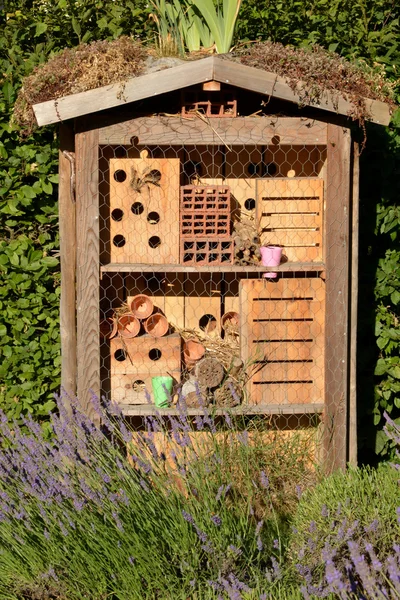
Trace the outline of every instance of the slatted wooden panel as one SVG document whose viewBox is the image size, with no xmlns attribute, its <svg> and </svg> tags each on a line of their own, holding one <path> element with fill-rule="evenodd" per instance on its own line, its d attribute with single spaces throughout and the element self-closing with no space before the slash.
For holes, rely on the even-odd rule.
<svg viewBox="0 0 400 600">
<path fill-rule="evenodd" d="M 249 367 L 252 376 L 247 387 L 248 399 L 249 404 L 264 404 L 317 403 L 323 401 L 324 393 L 324 342 L 325 284 L 320 278 L 286 278 L 275 281 L 259 280 L 241 280 L 239 296 L 241 312 L 240 345 L 242 358 Z"/>
<path fill-rule="evenodd" d="M 111 262 L 125 262 L 151 264 L 178 264 L 179 257 L 179 159 L 170 158 L 164 159 L 140 158 L 136 159 L 110 159 L 110 236 Z M 133 189 L 131 182 L 133 175 L 143 179 L 147 177 L 147 182 L 137 190 Z M 153 179 L 154 183 L 148 177 L 150 173 L 158 171 L 161 175 L 160 181 Z"/>
<path fill-rule="evenodd" d="M 310 262 L 323 260 L 323 179 L 277 178 L 270 179 L 258 179 L 256 185 L 256 206 L 259 225 L 263 232 L 261 240 L 263 245 L 279 245 L 284 247 L 283 253 L 290 262 Z"/>
<path fill-rule="evenodd" d="M 113 401 L 128 404 L 144 404 L 148 401 L 142 386 L 136 382 L 141 382 L 152 396 L 151 378 L 157 376 L 166 376 L 171 375 L 176 381 L 180 381 L 181 355 L 181 339 L 179 335 L 173 334 L 160 338 L 156 338 L 146 335 L 131 339 L 125 339 L 115 338 L 110 341 L 111 367 L 111 397 Z"/>
</svg>

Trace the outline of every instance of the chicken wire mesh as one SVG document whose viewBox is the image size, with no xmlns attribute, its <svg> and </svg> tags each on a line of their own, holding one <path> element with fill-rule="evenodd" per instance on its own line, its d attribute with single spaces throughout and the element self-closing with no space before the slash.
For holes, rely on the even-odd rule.
<svg viewBox="0 0 400 600">
<path fill-rule="evenodd" d="M 266 118 L 252 119 L 253 129 L 246 124 L 245 136 L 238 125 L 226 135 L 227 128 L 218 129 L 218 118 L 208 118 L 205 140 L 191 134 L 189 121 L 183 118 L 177 119 L 188 140 L 172 143 L 170 134 L 153 127 L 149 117 L 130 144 L 103 144 L 99 145 L 100 285 L 100 374 L 102 395 L 122 406 L 126 414 L 143 416 L 160 407 L 172 412 L 182 395 L 190 415 L 209 407 L 219 413 L 227 408 L 247 414 L 278 414 L 303 426 L 305 414 L 311 419 L 324 411 L 326 375 L 343 379 L 343 366 L 337 356 L 327 362 L 325 270 L 327 252 L 325 230 L 327 150 L 322 123 L 320 144 L 280 143 L 279 136 L 266 146 L 259 142 L 268 136 Z M 348 224 L 341 210 L 336 219 L 345 234 Z"/>
</svg>

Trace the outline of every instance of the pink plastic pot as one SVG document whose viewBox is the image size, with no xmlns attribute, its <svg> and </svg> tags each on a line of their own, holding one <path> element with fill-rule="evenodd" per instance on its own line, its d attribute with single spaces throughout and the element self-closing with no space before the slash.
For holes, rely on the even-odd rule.
<svg viewBox="0 0 400 600">
<path fill-rule="evenodd" d="M 263 266 L 269 266 L 271 267 L 280 265 L 282 254 L 282 248 L 275 246 L 264 246 L 260 248 L 261 256 L 261 261 Z M 277 272 L 267 272 L 263 274 L 263 277 L 268 278 L 277 278 Z"/>
</svg>

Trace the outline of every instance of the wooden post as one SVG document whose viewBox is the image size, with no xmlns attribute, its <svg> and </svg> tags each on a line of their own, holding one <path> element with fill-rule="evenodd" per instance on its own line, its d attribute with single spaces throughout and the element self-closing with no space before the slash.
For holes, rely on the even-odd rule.
<svg viewBox="0 0 400 600">
<path fill-rule="evenodd" d="M 77 394 L 80 405 L 86 414 L 96 422 L 99 416 L 95 413 L 91 400 L 92 394 L 99 396 L 100 392 L 99 314 L 99 202 L 98 183 L 99 179 L 98 152 L 98 129 L 83 131 L 75 135 L 76 155 L 77 202 L 76 207 L 77 265 Z"/>
<path fill-rule="evenodd" d="M 75 202 L 73 185 L 74 173 L 74 134 L 72 128 L 62 124 L 59 131 L 60 139 L 59 162 L 59 189 L 58 193 L 61 281 L 60 318 L 61 352 L 61 388 L 70 396 L 75 396 L 76 390 L 76 306 L 75 283 L 76 240 L 75 219 Z"/>
<path fill-rule="evenodd" d="M 359 224 L 359 144 L 353 141 L 352 148 L 352 212 L 351 267 L 349 280 L 350 282 L 350 371 L 349 375 L 350 379 L 349 394 L 349 462 L 356 467 L 357 463 L 357 355 L 357 318 L 358 292 Z"/>
<path fill-rule="evenodd" d="M 351 138 L 350 131 L 337 125 L 328 124 L 327 141 L 326 234 L 325 238 L 326 258 L 326 297 L 325 384 L 324 444 L 325 452 L 325 467 L 328 472 L 345 468 L 347 457 L 347 414 L 348 392 L 348 337 L 349 309 L 348 305 L 349 275 L 349 218 L 351 174 L 350 170 Z"/>
</svg>

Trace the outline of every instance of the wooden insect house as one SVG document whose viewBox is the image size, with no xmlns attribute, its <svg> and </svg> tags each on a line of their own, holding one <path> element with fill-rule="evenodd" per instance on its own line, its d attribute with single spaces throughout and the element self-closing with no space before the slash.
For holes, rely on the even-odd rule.
<svg viewBox="0 0 400 600">
<path fill-rule="evenodd" d="M 174 415 L 176 399 L 184 396 L 189 416 L 199 414 L 206 405 L 212 413 L 268 414 L 289 419 L 320 418 L 324 424 L 326 457 L 331 468 L 343 466 L 355 453 L 355 369 L 357 286 L 358 150 L 350 132 L 349 103 L 341 97 L 334 102 L 327 94 L 318 106 L 299 106 L 299 99 L 283 78 L 215 55 L 139 76 L 119 85 L 83 92 L 33 106 L 39 126 L 61 121 L 60 180 L 62 379 L 65 389 L 74 392 L 89 411 L 91 391 L 119 404 L 126 415 L 140 417 L 157 412 Z M 387 125 L 390 109 L 380 101 L 368 101 L 371 121 Z"/>
</svg>

